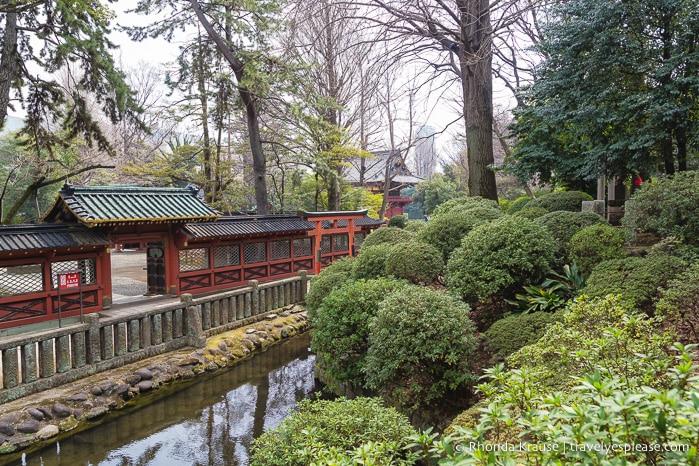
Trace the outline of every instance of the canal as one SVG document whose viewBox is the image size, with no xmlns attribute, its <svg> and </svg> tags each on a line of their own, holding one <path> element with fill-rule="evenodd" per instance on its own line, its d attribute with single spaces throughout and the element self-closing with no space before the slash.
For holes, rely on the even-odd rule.
<svg viewBox="0 0 699 466">
<path fill-rule="evenodd" d="M 108 420 L 100 425 L 57 442 L 39 451 L 25 455 L 12 464 L 42 465 L 221 465 L 242 466 L 248 464 L 250 442 L 265 431 L 278 425 L 298 401 L 313 394 L 316 390 L 313 374 L 315 358 L 309 351 L 310 334 L 308 332 L 271 348 L 267 351 L 218 374 L 206 378 L 166 397 L 155 400 L 142 407 Z"/>
</svg>

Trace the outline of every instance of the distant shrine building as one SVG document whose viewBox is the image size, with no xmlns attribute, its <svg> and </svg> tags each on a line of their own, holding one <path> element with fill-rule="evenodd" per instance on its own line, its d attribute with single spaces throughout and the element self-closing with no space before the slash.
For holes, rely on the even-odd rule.
<svg viewBox="0 0 699 466">
<path fill-rule="evenodd" d="M 60 308 L 63 317 L 99 311 L 112 306 L 111 254 L 118 245 L 138 243 L 146 247 L 147 294 L 178 296 L 183 293 L 200 294 L 247 285 L 249 280 L 267 281 L 293 276 L 303 269 L 316 274 L 322 267 L 341 257 L 353 256 L 366 235 L 381 225 L 381 221 L 367 217 L 366 211 L 336 212 L 301 212 L 297 215 L 224 216 L 199 199 L 192 189 L 147 188 L 127 186 L 75 187 L 65 185 L 42 224 L 0 226 L 0 329 L 56 320 Z M 58 278 L 79 272 L 80 290 L 59 288 Z"/>
</svg>

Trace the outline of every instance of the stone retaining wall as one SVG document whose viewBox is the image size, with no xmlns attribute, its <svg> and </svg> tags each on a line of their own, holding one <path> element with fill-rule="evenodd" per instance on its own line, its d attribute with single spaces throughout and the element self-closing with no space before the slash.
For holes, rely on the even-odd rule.
<svg viewBox="0 0 699 466">
<path fill-rule="evenodd" d="M 249 323 L 251 319 L 274 309 L 304 301 L 308 283 L 306 272 L 301 270 L 297 277 L 261 284 L 252 279 L 247 287 L 197 298 L 184 294 L 180 303 L 158 306 L 151 309 L 109 318 L 100 318 L 98 314 L 86 315 L 86 323 L 3 339 L 0 345 L 0 364 L 3 368 L 0 382 L 0 406 L 7 402 L 71 382 L 99 372 L 117 368 L 145 358 L 187 347 L 201 347 L 209 336 Z"/>
<path fill-rule="evenodd" d="M 183 384 L 206 372 L 214 372 L 233 365 L 278 342 L 308 330 L 308 320 L 303 306 L 289 305 L 283 308 L 248 318 L 240 322 L 242 327 L 209 337 L 196 349 L 166 354 L 114 370 L 91 376 L 71 384 L 4 404 L 0 418 L 0 462 L 18 460 L 22 453 L 40 448 L 64 436 L 68 436 L 90 427 L 101 420 L 104 415 L 115 410 L 119 410 L 138 402 L 139 395 L 165 389 L 176 389 L 178 384 Z"/>
</svg>

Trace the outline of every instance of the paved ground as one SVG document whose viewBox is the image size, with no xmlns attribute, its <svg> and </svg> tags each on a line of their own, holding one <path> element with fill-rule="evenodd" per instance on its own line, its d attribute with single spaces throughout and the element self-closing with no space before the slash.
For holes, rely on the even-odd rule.
<svg viewBox="0 0 699 466">
<path fill-rule="evenodd" d="M 114 304 L 131 297 L 144 296 L 147 290 L 146 254 L 145 251 L 139 251 L 125 250 L 120 252 L 113 251 L 111 254 L 111 263 L 113 296 Z"/>
</svg>

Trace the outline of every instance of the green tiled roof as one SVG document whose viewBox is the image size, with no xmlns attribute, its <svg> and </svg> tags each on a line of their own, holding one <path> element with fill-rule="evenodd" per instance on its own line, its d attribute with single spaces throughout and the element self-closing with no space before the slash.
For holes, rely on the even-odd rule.
<svg viewBox="0 0 699 466">
<path fill-rule="evenodd" d="M 128 186 L 77 187 L 66 185 L 61 191 L 52 208 L 43 220 L 47 222 L 81 222 L 91 227 L 124 224 L 178 222 L 187 223 L 213 220 L 222 215 L 197 197 L 195 191 L 185 188 L 151 188 Z"/>
</svg>

